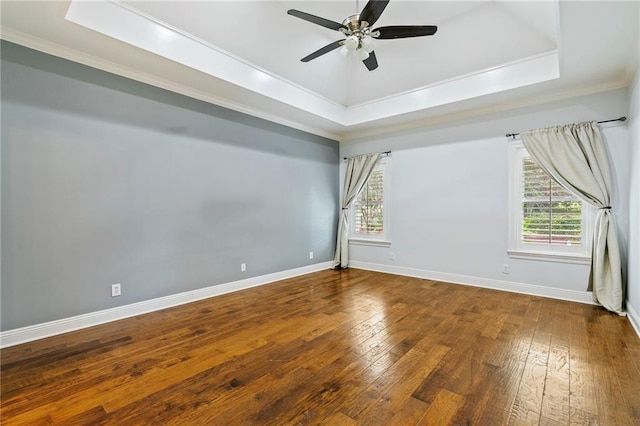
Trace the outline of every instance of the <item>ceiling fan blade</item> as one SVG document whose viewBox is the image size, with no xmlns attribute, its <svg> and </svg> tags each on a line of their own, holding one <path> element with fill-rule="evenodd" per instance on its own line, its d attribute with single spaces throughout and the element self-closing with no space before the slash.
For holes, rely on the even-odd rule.
<svg viewBox="0 0 640 426">
<path fill-rule="evenodd" d="M 294 16 L 321 26 L 338 31 L 341 28 L 346 28 L 342 24 L 320 17 L 307 13 L 293 9 L 287 10 L 287 14 Z"/>
<path fill-rule="evenodd" d="M 388 26 L 378 28 L 372 31 L 372 35 L 375 39 L 390 39 L 405 38 L 425 36 L 429 36 L 435 34 L 437 30 L 437 26 Z M 380 35 L 373 35 L 378 31 Z"/>
<path fill-rule="evenodd" d="M 338 40 L 323 47 L 305 57 L 300 60 L 303 62 L 309 62 L 309 61 L 327 53 L 339 47 L 343 44 L 344 40 Z"/>
<path fill-rule="evenodd" d="M 370 0 L 365 6 L 360 14 L 359 18 L 361 22 L 365 21 L 371 26 L 377 21 L 389 2 L 391 0 Z"/>
<path fill-rule="evenodd" d="M 369 71 L 371 71 L 375 70 L 378 66 L 378 64 L 375 53 L 376 52 L 372 51 L 367 59 L 363 60 L 363 62 Z"/>
</svg>

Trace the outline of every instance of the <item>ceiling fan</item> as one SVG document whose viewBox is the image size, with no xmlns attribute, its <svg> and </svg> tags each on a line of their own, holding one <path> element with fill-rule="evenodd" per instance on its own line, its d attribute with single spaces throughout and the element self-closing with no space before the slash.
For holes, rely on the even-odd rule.
<svg viewBox="0 0 640 426">
<path fill-rule="evenodd" d="M 346 38 L 329 44 L 301 59 L 302 62 L 307 62 L 342 46 L 340 52 L 345 56 L 351 56 L 355 54 L 362 61 L 369 71 L 375 70 L 378 66 L 372 39 L 392 39 L 416 37 L 434 35 L 438 27 L 429 25 L 423 26 L 391 26 L 371 28 L 380 17 L 390 0 L 369 0 L 360 14 L 351 15 L 339 23 L 304 12 L 293 9 L 287 10 L 288 14 L 324 27 L 341 32 Z"/>
</svg>

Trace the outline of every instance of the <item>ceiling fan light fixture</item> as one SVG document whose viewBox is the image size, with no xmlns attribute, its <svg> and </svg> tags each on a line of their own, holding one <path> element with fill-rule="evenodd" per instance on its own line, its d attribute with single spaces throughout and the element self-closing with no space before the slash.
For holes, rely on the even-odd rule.
<svg viewBox="0 0 640 426">
<path fill-rule="evenodd" d="M 359 40 L 357 36 L 352 35 L 347 37 L 344 43 L 344 48 L 348 49 L 350 51 L 354 51 L 358 48 L 359 42 Z"/>
<path fill-rule="evenodd" d="M 343 57 L 347 58 L 351 56 L 352 52 L 352 50 L 350 50 L 345 46 L 343 46 L 339 51 L 339 52 Z"/>
<path fill-rule="evenodd" d="M 373 40 L 369 37 L 363 37 L 362 41 L 361 42 L 361 47 L 363 51 L 364 49 L 367 53 L 371 53 L 374 49 L 374 45 Z"/>
<path fill-rule="evenodd" d="M 359 60 L 363 61 L 367 59 L 370 55 L 368 51 L 363 48 L 359 48 L 356 52 L 359 59 Z"/>
</svg>

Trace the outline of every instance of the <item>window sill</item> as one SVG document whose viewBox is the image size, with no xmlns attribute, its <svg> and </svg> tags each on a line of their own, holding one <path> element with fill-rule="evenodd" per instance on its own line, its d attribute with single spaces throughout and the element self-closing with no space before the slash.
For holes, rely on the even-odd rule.
<svg viewBox="0 0 640 426">
<path fill-rule="evenodd" d="M 386 247 L 390 247 L 391 245 L 391 241 L 384 240 L 362 239 L 349 239 L 349 244 L 364 245 L 371 246 Z"/>
<path fill-rule="evenodd" d="M 586 255 L 563 253 L 543 252 L 539 252 L 515 250 L 508 250 L 508 254 L 510 258 L 554 262 L 563 263 L 582 264 L 589 265 L 591 262 L 591 257 Z"/>
</svg>

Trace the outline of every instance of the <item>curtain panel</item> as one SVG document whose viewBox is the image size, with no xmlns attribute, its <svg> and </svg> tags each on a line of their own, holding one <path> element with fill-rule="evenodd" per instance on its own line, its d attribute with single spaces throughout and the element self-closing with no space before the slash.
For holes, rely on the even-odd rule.
<svg viewBox="0 0 640 426">
<path fill-rule="evenodd" d="M 610 203 L 611 191 L 611 180 L 606 152 L 597 122 L 588 122 L 522 132 L 520 136 L 525 147 L 535 161 L 561 185 L 587 203 L 598 208 L 593 234 L 591 266 L 588 288 L 592 293 L 594 302 L 598 303 L 610 311 L 624 316 L 625 287 L 622 278 L 622 269 L 618 238 Z"/>
<path fill-rule="evenodd" d="M 349 158 L 347 164 L 342 197 L 341 211 L 338 226 L 336 248 L 333 266 L 334 269 L 347 268 L 349 261 L 348 255 L 349 209 L 350 207 L 364 187 L 381 157 L 381 153 L 373 153 Z"/>
</svg>

